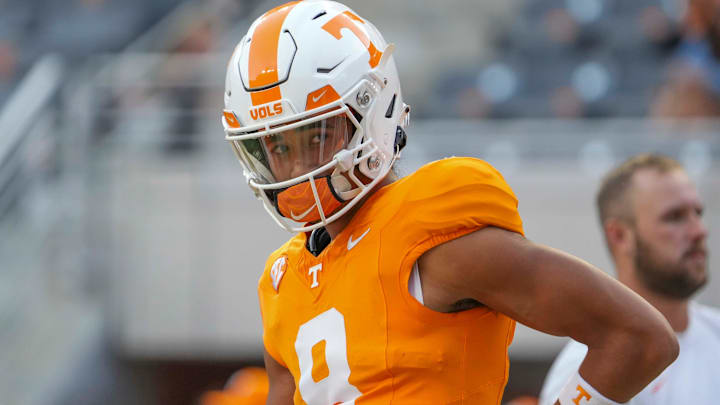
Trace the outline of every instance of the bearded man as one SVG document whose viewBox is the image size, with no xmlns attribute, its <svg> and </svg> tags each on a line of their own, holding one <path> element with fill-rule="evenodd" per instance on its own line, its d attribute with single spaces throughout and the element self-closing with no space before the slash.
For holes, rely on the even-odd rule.
<svg viewBox="0 0 720 405">
<path fill-rule="evenodd" d="M 597 196 L 597 206 L 607 245 L 615 265 L 618 279 L 644 298 L 664 315 L 676 333 L 680 346 L 680 353 L 677 360 L 628 403 L 635 405 L 717 404 L 716 386 L 720 375 L 720 310 L 691 301 L 692 296 L 708 281 L 706 242 L 708 231 L 702 219 L 703 207 L 697 189 L 682 166 L 671 158 L 653 154 L 643 154 L 631 158 L 606 175 Z M 565 381 L 578 367 L 587 350 L 586 346 L 572 340 L 557 357 L 545 381 L 541 396 L 540 404 L 551 404 Z"/>
</svg>

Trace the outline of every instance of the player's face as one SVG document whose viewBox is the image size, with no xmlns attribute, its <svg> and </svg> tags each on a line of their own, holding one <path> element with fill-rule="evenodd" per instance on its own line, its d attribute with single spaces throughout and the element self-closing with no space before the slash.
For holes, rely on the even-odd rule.
<svg viewBox="0 0 720 405">
<path fill-rule="evenodd" d="M 309 172 L 331 161 L 333 157 L 337 152 L 346 147 L 354 129 L 353 125 L 345 116 L 341 115 L 306 125 L 298 128 L 267 136 L 262 139 L 263 146 L 268 159 L 269 167 L 276 181 L 282 181 L 294 178 Z"/>
<path fill-rule="evenodd" d="M 632 201 L 635 220 L 636 250 L 634 259 L 639 278 L 653 291 L 673 298 L 688 298 L 707 282 L 707 248 L 706 244 L 707 230 L 702 218 L 703 207 L 696 189 L 685 172 L 681 170 L 675 170 L 668 173 L 660 173 L 655 170 L 642 170 L 633 175 Z"/>
</svg>

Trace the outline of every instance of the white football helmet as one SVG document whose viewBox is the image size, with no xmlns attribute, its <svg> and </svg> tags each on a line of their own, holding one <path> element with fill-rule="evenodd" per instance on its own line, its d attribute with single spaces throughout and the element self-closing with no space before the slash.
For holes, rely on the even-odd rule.
<svg viewBox="0 0 720 405">
<path fill-rule="evenodd" d="M 391 169 L 406 140 L 404 129 L 409 119 L 409 107 L 403 103 L 398 76 L 392 54 L 394 46 L 386 43 L 378 30 L 347 7 L 334 1 L 306 0 L 288 3 L 266 12 L 252 24 L 247 34 L 238 44 L 228 64 L 224 99 L 225 105 L 222 121 L 226 136 L 242 165 L 249 185 L 279 225 L 292 232 L 304 232 L 326 225 L 343 215 L 384 178 Z"/>
</svg>

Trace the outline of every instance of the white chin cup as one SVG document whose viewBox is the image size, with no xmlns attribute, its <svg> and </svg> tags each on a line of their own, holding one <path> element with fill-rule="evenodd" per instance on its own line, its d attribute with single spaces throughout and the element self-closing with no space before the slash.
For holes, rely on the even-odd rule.
<svg viewBox="0 0 720 405">
<path fill-rule="evenodd" d="M 351 183 L 343 174 L 331 175 L 330 181 L 336 194 L 344 200 L 347 201 L 351 199 L 357 195 L 361 190 L 358 186 L 354 189 L 351 189 Z"/>
</svg>

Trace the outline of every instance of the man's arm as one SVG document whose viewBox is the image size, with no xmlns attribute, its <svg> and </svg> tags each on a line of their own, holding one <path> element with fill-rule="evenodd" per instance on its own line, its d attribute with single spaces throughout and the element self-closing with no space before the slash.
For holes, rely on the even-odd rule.
<svg viewBox="0 0 720 405">
<path fill-rule="evenodd" d="M 637 294 L 593 266 L 571 255 L 529 241 L 519 234 L 492 227 L 488 227 L 435 247 L 424 254 L 418 260 L 424 292 L 432 302 L 451 305 L 462 299 L 471 298 L 530 327 L 553 335 L 568 336 L 588 346 L 588 352 L 580 368 L 580 374 L 588 383 L 606 397 L 619 402 L 625 402 L 639 392 L 676 358 L 679 350 L 676 338 L 665 318 Z"/>
<path fill-rule="evenodd" d="M 269 380 L 269 391 L 266 405 L 289 405 L 293 403 L 293 397 L 295 389 L 295 385 L 293 377 L 289 370 L 279 363 L 264 350 L 264 361 Z"/>
</svg>

